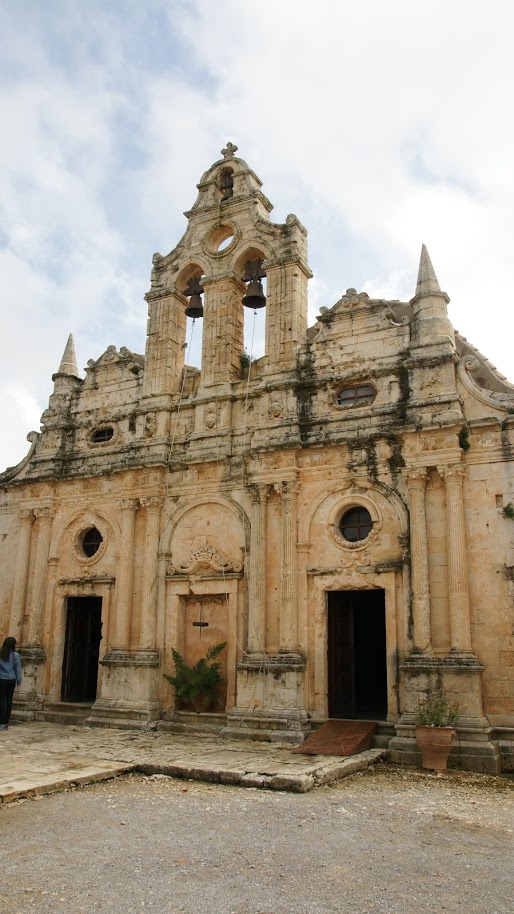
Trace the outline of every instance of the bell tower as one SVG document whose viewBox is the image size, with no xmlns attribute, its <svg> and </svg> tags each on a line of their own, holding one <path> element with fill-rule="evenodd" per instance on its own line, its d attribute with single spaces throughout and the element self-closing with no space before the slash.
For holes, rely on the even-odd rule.
<svg viewBox="0 0 514 914">
<path fill-rule="evenodd" d="M 202 323 L 202 344 L 201 389 L 230 384 L 241 379 L 241 357 L 244 346 L 244 309 L 266 308 L 266 337 L 263 370 L 270 373 L 295 368 L 297 347 L 307 328 L 307 282 L 312 274 L 307 263 L 307 232 L 295 216 L 289 215 L 283 225 L 270 222 L 271 203 L 261 190 L 262 183 L 245 161 L 236 157 L 237 147 L 229 142 L 222 151 L 222 156 L 203 175 L 198 185 L 198 196 L 192 208 L 185 213 L 188 222 L 185 234 L 175 249 L 166 256 L 154 255 L 152 286 L 146 297 L 149 307 L 149 317 L 144 396 L 177 395 L 183 369 L 187 315 Z M 264 296 L 262 281 L 266 278 L 267 290 Z"/>
</svg>

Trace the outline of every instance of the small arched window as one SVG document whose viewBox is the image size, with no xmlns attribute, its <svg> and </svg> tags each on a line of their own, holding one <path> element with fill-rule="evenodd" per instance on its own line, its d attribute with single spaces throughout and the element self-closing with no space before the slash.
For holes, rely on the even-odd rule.
<svg viewBox="0 0 514 914">
<path fill-rule="evenodd" d="M 337 392 L 336 399 L 338 405 L 344 407 L 360 406 L 372 403 L 376 396 L 376 389 L 370 384 L 362 383 L 344 387 Z"/>
<path fill-rule="evenodd" d="M 233 196 L 233 170 L 229 168 L 223 168 L 220 173 L 219 182 L 219 189 L 223 192 L 222 201 L 229 199 Z"/>
<path fill-rule="evenodd" d="M 358 506 L 350 509 L 344 513 L 340 521 L 339 527 L 342 535 L 348 542 L 358 542 L 367 538 L 371 532 L 373 527 L 373 521 L 368 510 L 362 506 Z"/>
</svg>

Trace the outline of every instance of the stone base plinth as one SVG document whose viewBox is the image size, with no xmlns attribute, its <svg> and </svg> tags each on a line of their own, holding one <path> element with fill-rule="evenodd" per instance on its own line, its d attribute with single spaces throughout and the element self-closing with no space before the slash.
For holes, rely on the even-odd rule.
<svg viewBox="0 0 514 914">
<path fill-rule="evenodd" d="M 91 714 L 87 717 L 84 725 L 98 727 L 102 726 L 141 729 L 147 727 L 150 723 L 159 719 L 161 710 L 158 694 L 159 657 L 157 651 L 140 651 L 136 652 L 112 651 L 101 662 L 102 668 L 101 691 L 91 710 Z"/>
<path fill-rule="evenodd" d="M 237 666 L 237 706 L 227 713 L 227 725 L 220 735 L 232 738 L 267 740 L 297 744 L 302 741 L 308 726 L 308 715 L 304 707 L 304 678 L 306 666 L 305 657 L 299 653 L 283 651 L 276 655 L 250 654 Z"/>
<path fill-rule="evenodd" d="M 456 741 L 448 759 L 448 768 L 461 769 L 499 775 L 501 771 L 500 755 L 497 743 L 491 739 L 492 729 L 486 718 L 470 718 L 462 717 L 458 720 Z M 421 754 L 415 740 L 415 714 L 403 714 L 396 726 L 396 736 L 389 742 L 387 757 L 389 761 L 399 764 L 414 765 L 421 767 Z"/>
<path fill-rule="evenodd" d="M 226 727 L 221 730 L 220 735 L 232 739 L 251 739 L 275 742 L 283 742 L 295 745 L 300 744 L 309 730 L 309 719 L 306 711 L 290 709 L 260 709 L 252 711 L 252 709 L 236 707 L 227 716 Z"/>
<path fill-rule="evenodd" d="M 46 655 L 44 649 L 41 645 L 25 645 L 18 648 L 21 657 L 23 669 L 23 679 L 20 688 L 15 690 L 13 704 L 13 719 L 20 721 L 34 720 L 37 712 L 44 704 L 43 674 L 46 662 Z"/>
</svg>

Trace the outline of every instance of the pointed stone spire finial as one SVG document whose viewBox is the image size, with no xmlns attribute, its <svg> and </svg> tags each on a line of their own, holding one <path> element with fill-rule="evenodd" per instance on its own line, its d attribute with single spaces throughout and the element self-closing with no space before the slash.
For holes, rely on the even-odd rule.
<svg viewBox="0 0 514 914">
<path fill-rule="evenodd" d="M 78 371 L 74 343 L 72 334 L 70 332 L 68 339 L 60 365 L 58 374 L 64 374 L 71 375 L 78 378 Z"/>
<path fill-rule="evenodd" d="M 425 244 L 423 244 L 421 252 L 416 291 L 415 295 L 418 297 L 435 293 L 442 293 Z"/>
</svg>

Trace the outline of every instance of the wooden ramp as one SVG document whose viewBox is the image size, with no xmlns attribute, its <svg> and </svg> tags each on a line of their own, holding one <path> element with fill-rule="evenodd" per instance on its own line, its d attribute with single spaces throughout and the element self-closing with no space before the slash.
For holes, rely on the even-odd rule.
<svg viewBox="0 0 514 914">
<path fill-rule="evenodd" d="M 309 755 L 329 755 L 350 756 L 367 750 L 372 747 L 373 736 L 378 726 L 377 722 L 371 721 L 343 720 L 339 719 L 329 719 L 314 732 L 299 746 L 291 751 Z"/>
</svg>

